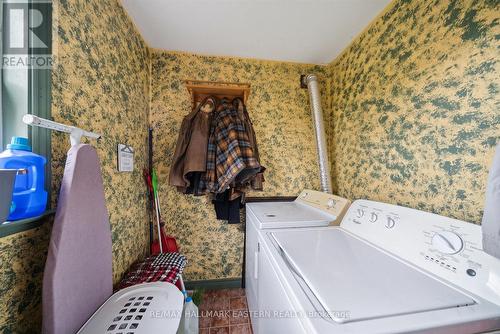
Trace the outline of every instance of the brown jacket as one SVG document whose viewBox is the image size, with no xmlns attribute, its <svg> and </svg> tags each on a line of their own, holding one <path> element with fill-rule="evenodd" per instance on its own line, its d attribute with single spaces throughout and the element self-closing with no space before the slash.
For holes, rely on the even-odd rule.
<svg viewBox="0 0 500 334">
<path fill-rule="evenodd" d="M 190 173 L 201 172 L 206 172 L 206 166 L 207 148 L 212 112 L 206 112 L 203 110 L 208 104 L 212 104 L 214 109 L 216 105 L 216 101 L 212 98 L 208 97 L 201 103 L 189 114 L 183 119 L 180 130 L 176 148 L 174 155 L 169 177 L 169 184 L 177 187 L 180 192 L 185 192 L 190 185 Z"/>
</svg>

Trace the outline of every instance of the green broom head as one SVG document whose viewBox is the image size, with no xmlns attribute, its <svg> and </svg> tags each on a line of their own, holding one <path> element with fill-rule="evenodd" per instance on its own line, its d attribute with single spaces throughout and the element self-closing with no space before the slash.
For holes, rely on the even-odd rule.
<svg viewBox="0 0 500 334">
<path fill-rule="evenodd" d="M 152 184 L 153 190 L 155 195 L 157 195 L 158 185 L 157 174 L 155 170 L 153 170 L 152 180 Z"/>
</svg>

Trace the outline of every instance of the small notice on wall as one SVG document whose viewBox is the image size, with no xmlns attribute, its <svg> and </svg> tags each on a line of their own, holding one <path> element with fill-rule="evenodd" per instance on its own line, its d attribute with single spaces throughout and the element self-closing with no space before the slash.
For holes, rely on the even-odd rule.
<svg viewBox="0 0 500 334">
<path fill-rule="evenodd" d="M 127 145 L 123 144 L 118 144 L 118 150 L 117 154 L 118 158 L 118 171 L 121 172 L 132 172 L 134 167 L 133 159 L 134 153 L 134 152 L 133 148 Z"/>
</svg>

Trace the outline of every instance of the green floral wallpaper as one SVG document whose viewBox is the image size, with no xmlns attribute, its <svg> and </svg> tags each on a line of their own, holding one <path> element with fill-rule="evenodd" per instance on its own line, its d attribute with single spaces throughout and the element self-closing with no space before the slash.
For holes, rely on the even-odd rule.
<svg viewBox="0 0 500 334">
<path fill-rule="evenodd" d="M 500 133 L 500 25 L 500 1 L 478 1 L 469 0 L 453 1 L 428 0 L 423 1 L 396 0 L 329 67 L 330 75 L 328 100 L 329 144 L 335 190 L 342 196 L 353 198 L 366 198 L 405 205 L 477 223 L 481 220 L 487 174 Z"/>
<path fill-rule="evenodd" d="M 189 260 L 186 276 L 188 280 L 235 278 L 240 276 L 243 241 L 241 227 L 216 221 L 212 206 L 205 197 L 197 198 L 180 194 L 166 183 L 181 121 L 190 110 L 190 98 L 183 84 L 185 79 L 242 82 L 252 85 L 248 106 L 257 136 L 263 165 L 267 167 L 265 189 L 250 196 L 296 195 L 303 188 L 319 188 L 317 161 L 307 91 L 299 87 L 299 74 L 316 73 L 321 81 L 335 192 L 350 199 L 367 198 L 405 205 L 479 223 L 488 168 L 500 133 L 499 69 L 500 49 L 500 2 L 493 0 L 421 0 L 395 0 L 331 65 L 323 66 L 197 55 L 148 49 L 118 0 L 54 0 L 54 48 L 57 60 L 52 79 L 52 113 L 55 120 L 80 126 L 104 134 L 99 142 L 92 142 L 100 157 L 113 238 L 113 278 L 116 283 L 132 262 L 146 254 L 148 239 L 148 213 L 142 171 L 147 162 L 147 128 L 150 123 L 155 131 L 155 165 L 159 172 L 161 204 L 168 232 L 174 235 Z M 0 333 L 34 333 L 39 331 L 41 320 L 41 282 L 51 224 L 49 220 L 41 227 L 0 239 Z M 69 142 L 67 135 L 53 134 L 53 199 L 55 204 Z M 126 143 L 135 148 L 135 172 L 117 173 L 115 148 L 118 143 Z"/>
<path fill-rule="evenodd" d="M 51 218 L 46 218 L 43 224 L 39 227 L 6 237 L 0 239 L 0 333 L 9 334 L 36 333 L 40 331 L 42 318 L 41 309 L 42 283 L 46 254 L 50 238 Z"/>
<path fill-rule="evenodd" d="M 90 143 L 97 149 L 100 158 L 113 239 L 113 263 L 114 283 L 118 280 L 131 263 L 145 255 L 149 242 L 146 205 L 146 194 L 141 172 L 147 163 L 147 135 L 149 104 L 149 52 L 142 38 L 117 0 L 55 0 L 54 5 L 54 48 L 56 56 L 56 66 L 53 71 L 52 84 L 52 117 L 57 121 L 76 125 L 102 134 L 104 138 Z M 38 333 L 41 325 L 41 282 L 51 225 L 48 221 L 42 227 L 0 239 L 0 333 Z M 53 134 L 52 142 L 53 199 L 57 197 L 66 157 L 66 152 L 69 148 L 69 136 L 61 134 Z M 117 143 L 127 143 L 135 149 L 135 171 L 131 173 L 118 173 L 116 166 L 116 147 Z"/>
<path fill-rule="evenodd" d="M 90 142 L 97 150 L 100 159 L 106 199 L 112 231 L 113 245 L 113 264 L 114 282 L 116 283 L 133 262 L 145 254 L 148 248 L 149 238 L 146 193 L 142 172 L 147 165 L 147 136 L 149 105 L 149 51 L 146 44 L 118 0 L 92 1 L 74 0 L 68 1 L 62 0 L 58 3 L 56 53 L 56 66 L 53 72 L 52 83 L 52 116 L 55 121 L 77 125 L 83 128 L 102 134 L 102 139 Z M 52 165 L 54 198 L 58 192 L 69 143 L 67 135 L 55 133 L 52 140 L 53 152 Z M 127 144 L 134 148 L 134 171 L 130 173 L 118 173 L 117 168 L 117 143 Z"/>
<path fill-rule="evenodd" d="M 155 132 L 155 152 L 154 161 L 159 171 L 161 207 L 167 224 L 167 230 L 177 238 L 183 252 L 190 261 L 186 273 L 186 279 L 193 280 L 236 278 L 241 276 L 243 234 L 238 225 L 232 225 L 216 220 L 212 204 L 204 197 L 198 198 L 178 193 L 175 188 L 168 185 L 168 175 L 182 118 L 191 111 L 190 95 L 184 85 L 185 79 L 250 83 L 251 87 L 248 108 L 256 133 L 262 165 L 266 166 L 264 191 L 249 194 L 255 196 L 297 195 L 303 188 L 320 188 L 314 137 L 310 115 L 307 91 L 300 88 L 299 79 L 301 74 L 312 72 L 322 76 L 323 68 L 318 66 L 234 58 L 204 56 L 155 50 L 152 54 L 152 98 L 150 119 Z"/>
</svg>

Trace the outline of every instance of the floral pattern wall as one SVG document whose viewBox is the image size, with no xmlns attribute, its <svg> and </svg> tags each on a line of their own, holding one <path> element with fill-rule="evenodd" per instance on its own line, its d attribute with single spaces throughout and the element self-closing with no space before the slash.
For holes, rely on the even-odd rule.
<svg viewBox="0 0 500 334">
<path fill-rule="evenodd" d="M 155 133 L 154 147 L 154 162 L 159 174 L 161 208 L 166 222 L 167 231 L 176 237 L 183 253 L 190 259 L 185 274 L 187 280 L 229 279 L 241 277 L 241 268 L 243 249 L 243 234 L 241 225 L 231 225 L 215 219 L 213 205 L 204 197 L 195 197 L 178 193 L 175 188 L 168 185 L 168 175 L 182 118 L 192 110 L 190 96 L 184 85 L 184 79 L 250 83 L 251 91 L 247 105 L 256 132 L 261 162 L 267 168 L 265 175 L 264 191 L 250 193 L 249 196 L 285 196 L 296 195 L 304 188 L 319 189 L 319 181 L 316 152 L 307 90 L 300 88 L 299 75 L 312 72 L 322 76 L 324 67 L 319 66 L 235 58 L 206 56 L 154 50 L 152 54 L 152 95 L 150 120 Z"/>
<path fill-rule="evenodd" d="M 49 244 L 52 218 L 46 218 L 40 227 L 5 237 L 0 239 L 0 333 L 5 334 L 16 333 L 40 333 L 42 319 L 41 304 L 43 274 L 47 249 Z"/>
<path fill-rule="evenodd" d="M 146 254 L 149 242 L 146 193 L 142 175 L 143 168 L 147 166 L 147 136 L 149 105 L 149 50 L 119 2 L 115 0 L 55 0 L 53 25 L 56 59 L 52 80 L 52 116 L 55 121 L 71 124 L 103 134 L 102 140 L 89 142 L 97 149 L 101 162 L 104 186 L 113 239 L 113 279 L 116 283 L 133 262 Z M 37 333 L 41 327 L 41 297 L 42 279 L 51 226 L 50 220 L 40 227 L 0 239 L 0 333 Z M 56 201 L 69 143 L 69 136 L 61 134 L 52 134 L 52 164 L 53 184 L 52 199 Z M 118 143 L 130 144 L 135 150 L 135 169 L 133 173 L 119 173 L 116 168 L 116 147 Z"/>
<path fill-rule="evenodd" d="M 500 17 L 500 1 L 452 0 L 448 1 L 432 0 L 420 1 L 396 0 L 329 67 L 330 77 L 328 100 L 329 144 L 335 190 L 342 196 L 353 198 L 366 198 L 413 207 L 480 224 L 488 169 L 492 160 L 495 146 L 500 136 Z"/>
<path fill-rule="evenodd" d="M 113 243 L 113 280 L 116 284 L 133 262 L 146 254 L 149 241 L 147 203 L 147 195 L 142 172 L 147 166 L 147 145 L 149 105 L 149 49 L 118 0 L 93 1 L 72 1 L 59 1 L 57 28 L 57 63 L 52 75 L 52 116 L 55 121 L 75 125 L 103 135 L 98 141 L 87 141 L 97 149 L 100 160 Z M 69 145 L 67 134 L 53 133 L 52 150 L 53 198 L 57 195 Z M 134 150 L 134 172 L 122 173 L 117 171 L 117 147 L 118 143 L 130 145 Z"/>
<path fill-rule="evenodd" d="M 180 194 L 166 183 L 181 121 L 191 108 L 190 98 L 183 84 L 185 79 L 239 82 L 252 84 L 248 107 L 255 128 L 263 165 L 267 167 L 264 191 L 248 194 L 252 196 L 294 196 L 303 188 L 319 189 L 317 160 L 307 92 L 299 87 L 298 77 L 305 73 L 316 73 L 321 81 L 335 192 L 350 199 L 367 198 L 405 205 L 479 223 L 488 168 L 500 134 L 499 67 L 500 51 L 499 2 L 490 0 L 428 1 L 395 0 L 331 65 L 323 66 L 197 55 L 148 49 L 118 0 L 54 0 L 54 31 L 57 66 L 53 72 L 52 115 L 55 120 L 80 126 L 104 134 L 99 142 L 92 141 L 100 157 L 113 239 L 113 277 L 115 284 L 131 263 L 146 254 L 148 241 L 148 212 L 142 170 L 147 164 L 147 127 L 152 124 L 155 134 L 155 162 L 160 178 L 160 199 L 168 232 L 175 236 L 190 262 L 185 275 L 188 280 L 240 278 L 243 242 L 242 226 L 230 225 L 216 220 L 211 203 L 205 197 L 197 198 Z M 0 333 L 33 333 L 39 331 L 41 322 L 41 283 L 51 225 L 49 219 L 42 226 L 0 239 Z M 53 134 L 52 140 L 53 200 L 55 204 L 69 144 L 67 135 Z M 116 146 L 124 142 L 135 148 L 135 172 L 119 174 L 116 169 Z"/>
</svg>

